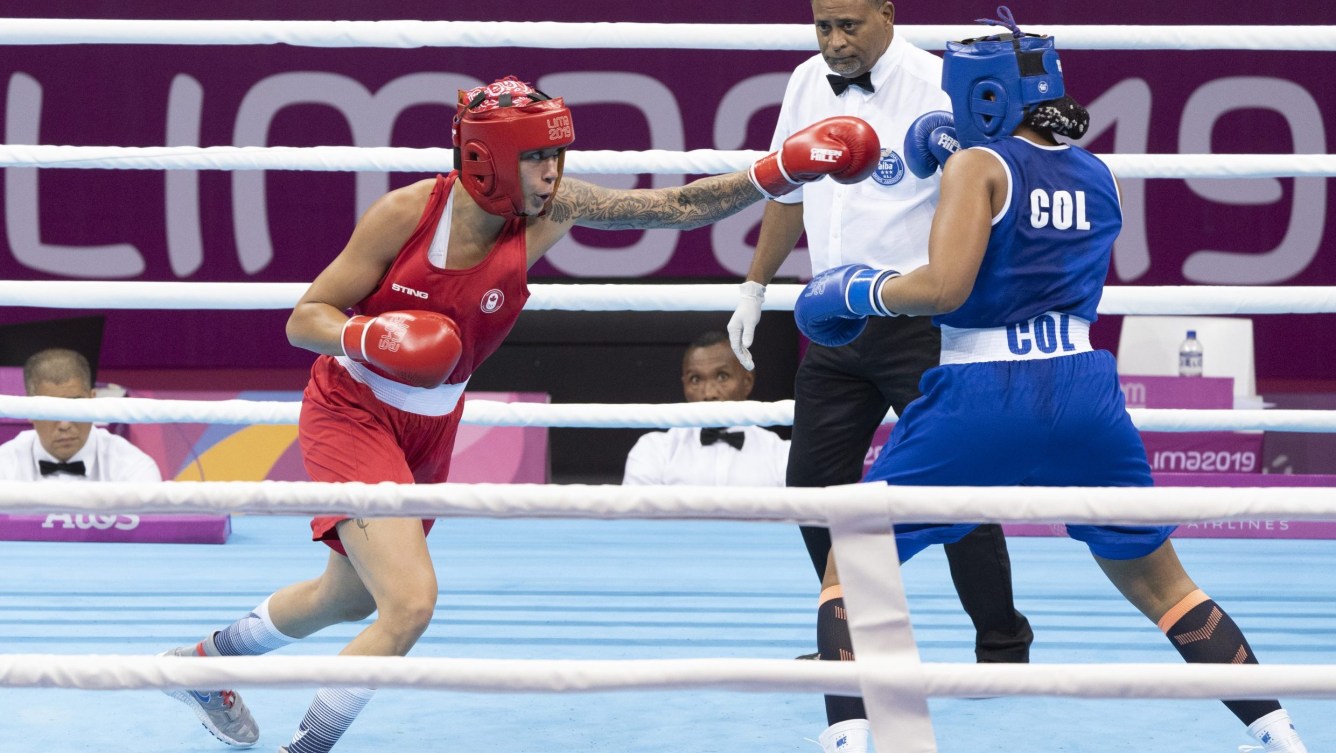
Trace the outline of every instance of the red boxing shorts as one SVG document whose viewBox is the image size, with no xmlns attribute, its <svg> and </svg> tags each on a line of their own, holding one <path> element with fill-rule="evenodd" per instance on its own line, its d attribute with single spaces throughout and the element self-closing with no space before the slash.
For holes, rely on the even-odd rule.
<svg viewBox="0 0 1336 753">
<path fill-rule="evenodd" d="M 332 357 L 322 356 L 314 362 L 310 380 L 304 392 L 299 421 L 299 442 L 306 470 L 314 482 L 348 482 L 443 483 L 447 478 L 455 439 L 464 405 L 463 398 L 451 413 L 443 416 L 426 416 L 402 411 L 379 402 L 368 387 L 358 382 Z M 311 521 L 312 538 L 346 556 L 335 526 L 348 516 L 318 516 Z M 424 519 L 424 533 L 429 532 L 435 520 Z"/>
</svg>

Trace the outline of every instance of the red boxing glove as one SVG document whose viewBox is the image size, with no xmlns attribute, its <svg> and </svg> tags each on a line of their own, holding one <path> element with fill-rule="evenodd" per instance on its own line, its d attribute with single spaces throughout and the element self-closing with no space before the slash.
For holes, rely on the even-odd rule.
<svg viewBox="0 0 1336 753">
<path fill-rule="evenodd" d="M 375 317 L 357 315 L 350 318 L 344 326 L 341 339 L 344 352 L 352 360 L 373 365 L 401 383 L 428 389 L 437 387 L 450 375 L 461 357 L 462 345 L 458 327 L 450 318 L 436 312 L 420 311 L 393 311 Z"/>
<path fill-rule="evenodd" d="M 822 120 L 791 135 L 777 152 L 772 153 L 754 163 L 749 172 L 752 182 L 766 197 L 771 199 L 791 192 L 804 183 L 815 181 L 826 175 L 841 183 L 856 183 L 865 179 L 874 171 L 880 159 L 880 142 L 873 127 L 862 119 L 850 116 L 837 116 Z"/>
</svg>

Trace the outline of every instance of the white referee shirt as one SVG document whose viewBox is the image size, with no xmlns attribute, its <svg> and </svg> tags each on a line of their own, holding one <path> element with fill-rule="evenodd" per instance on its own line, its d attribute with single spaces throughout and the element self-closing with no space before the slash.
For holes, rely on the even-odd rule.
<svg viewBox="0 0 1336 753">
<path fill-rule="evenodd" d="M 870 72 L 875 93 L 851 86 L 841 96 L 834 95 L 826 76 L 832 73 L 819 54 L 799 65 L 789 79 L 771 148 L 775 151 L 793 133 L 820 120 L 837 115 L 856 116 L 872 124 L 880 140 L 882 157 L 873 176 L 859 183 L 845 186 L 825 177 L 776 200 L 785 203 L 803 203 L 804 224 L 814 274 L 843 264 L 864 263 L 876 267 L 890 267 L 905 273 L 926 263 L 929 232 L 938 197 L 939 173 L 922 182 L 905 168 L 904 139 L 913 120 L 932 110 L 951 111 L 951 102 L 941 88 L 942 60 L 896 36 Z"/>
<path fill-rule="evenodd" d="M 0 480 L 17 481 L 101 481 L 124 482 L 161 482 L 162 478 L 157 464 L 151 457 L 125 439 L 98 427 L 92 427 L 87 443 L 66 462 L 82 461 L 87 475 L 81 476 L 65 473 L 57 473 L 42 477 L 37 461 L 57 461 L 41 445 L 35 430 L 26 430 L 0 446 Z"/>
<path fill-rule="evenodd" d="M 701 428 L 674 428 L 664 432 L 652 432 L 641 436 L 627 456 L 623 485 L 759 486 L 784 487 L 790 442 L 761 427 L 747 426 L 728 429 L 743 432 L 745 438 L 740 451 L 722 441 L 702 446 L 700 439 Z"/>
</svg>

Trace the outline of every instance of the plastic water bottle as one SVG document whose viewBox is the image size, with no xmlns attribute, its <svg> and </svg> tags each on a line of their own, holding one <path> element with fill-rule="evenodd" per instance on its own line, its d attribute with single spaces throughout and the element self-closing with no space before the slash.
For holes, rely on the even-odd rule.
<svg viewBox="0 0 1336 753">
<path fill-rule="evenodd" d="M 1197 339 L 1195 330 L 1187 330 L 1186 339 L 1180 344 L 1179 353 L 1178 373 L 1180 377 L 1202 377 L 1203 355 L 1202 343 Z"/>
</svg>

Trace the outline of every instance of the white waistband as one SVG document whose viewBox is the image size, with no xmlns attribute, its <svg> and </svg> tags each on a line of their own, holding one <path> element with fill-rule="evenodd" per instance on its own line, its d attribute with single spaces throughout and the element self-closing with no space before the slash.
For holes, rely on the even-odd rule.
<svg viewBox="0 0 1336 753">
<path fill-rule="evenodd" d="M 353 379 L 369 387 L 377 399 L 387 405 L 406 412 L 428 416 L 440 416 L 449 414 L 455 409 L 465 390 L 468 380 L 458 384 L 443 384 L 430 390 L 403 384 L 386 378 L 372 371 L 362 364 L 343 356 L 336 356 L 335 360 L 346 370 Z"/>
<path fill-rule="evenodd" d="M 956 328 L 943 325 L 940 364 L 956 364 L 995 361 L 1010 361 L 1054 358 L 1092 350 L 1089 339 L 1089 321 L 1072 315 L 1055 312 L 1048 312 L 1023 322 L 997 328 Z"/>
</svg>

